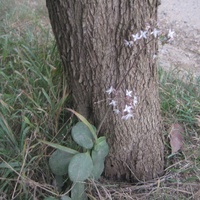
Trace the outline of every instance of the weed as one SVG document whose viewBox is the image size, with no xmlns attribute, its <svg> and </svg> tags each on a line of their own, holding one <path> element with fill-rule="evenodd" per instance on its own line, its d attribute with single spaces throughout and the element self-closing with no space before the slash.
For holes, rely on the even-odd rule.
<svg viewBox="0 0 200 200">
<path fill-rule="evenodd" d="M 188 75 L 184 75 L 177 69 L 167 72 L 160 68 L 159 70 L 160 84 L 160 92 L 161 106 L 162 114 L 166 123 L 167 124 L 171 124 L 175 122 L 180 122 L 185 124 L 185 126 L 189 127 L 194 130 L 196 127 L 196 118 L 199 113 L 200 107 L 200 80 L 197 76 L 197 78 L 190 74 Z"/>
<path fill-rule="evenodd" d="M 8 199 L 28 199 L 43 196 L 42 192 L 38 188 L 42 188 L 53 193 L 53 189 L 37 182 L 46 183 L 51 183 L 51 174 L 47 163 L 45 154 L 47 154 L 46 149 L 37 142 L 36 138 L 47 138 L 51 140 L 59 135 L 65 127 L 60 127 L 66 122 L 66 118 L 63 112 L 63 108 L 68 99 L 67 85 L 63 77 L 63 71 L 54 40 L 46 15 L 40 11 L 38 13 L 32 10 L 25 1 L 18 1 L 14 2 L 15 6 L 11 9 L 12 1 L 1 1 L 1 9 L 3 10 L 0 17 L 2 20 L 0 36 L 0 95 L 0 157 L 1 161 L 0 168 L 0 195 Z M 38 20 L 39 14 L 42 20 Z"/>
</svg>

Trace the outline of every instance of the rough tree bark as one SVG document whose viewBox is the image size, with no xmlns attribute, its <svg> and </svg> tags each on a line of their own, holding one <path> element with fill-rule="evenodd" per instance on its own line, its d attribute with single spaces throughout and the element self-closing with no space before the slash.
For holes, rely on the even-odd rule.
<svg viewBox="0 0 200 200">
<path fill-rule="evenodd" d="M 77 1 L 73 0 L 46 0 L 48 10 L 51 23 L 61 57 L 66 73 L 66 77 L 73 95 L 77 111 L 81 113 L 97 126 L 99 125 L 108 109 L 108 102 L 103 100 L 108 98 L 105 91 L 111 86 L 115 87 L 121 80 L 126 72 L 131 68 L 131 70 L 121 86 L 120 90 L 125 91 L 126 89 L 131 90 L 138 96 L 139 102 L 135 111 L 134 118 L 126 121 L 122 120 L 120 115 L 116 115 L 112 112 L 109 112 L 103 124 L 100 132 L 107 135 L 110 148 L 110 153 L 106 160 L 105 169 L 105 176 L 109 178 L 130 181 L 139 180 L 148 180 L 159 176 L 163 171 L 163 167 L 164 163 L 163 154 L 164 149 L 161 130 L 162 129 L 158 94 L 157 75 L 156 65 L 152 62 L 152 58 L 157 49 L 157 43 L 155 40 L 151 41 L 135 60 L 137 49 L 144 45 L 144 41 L 129 48 L 124 45 L 124 39 L 129 40 L 131 35 L 145 29 L 146 23 L 156 21 L 158 0 L 81 0 Z"/>
</svg>

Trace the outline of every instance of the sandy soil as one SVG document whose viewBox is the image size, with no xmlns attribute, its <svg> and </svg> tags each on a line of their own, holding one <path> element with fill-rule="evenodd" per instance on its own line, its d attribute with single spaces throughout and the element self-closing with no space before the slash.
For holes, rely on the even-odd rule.
<svg viewBox="0 0 200 200">
<path fill-rule="evenodd" d="M 160 25 L 168 29 L 170 28 L 174 30 L 176 34 L 173 44 L 167 44 L 160 48 L 159 59 L 159 65 L 167 69 L 176 68 L 180 68 L 183 72 L 188 73 L 192 73 L 196 76 L 200 76 L 200 0 L 161 0 L 161 4 L 159 7 L 158 17 Z"/>
</svg>

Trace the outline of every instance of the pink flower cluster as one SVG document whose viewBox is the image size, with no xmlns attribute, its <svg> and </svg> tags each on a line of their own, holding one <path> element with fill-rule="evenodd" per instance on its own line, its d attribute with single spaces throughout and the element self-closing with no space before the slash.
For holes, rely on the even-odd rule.
<svg viewBox="0 0 200 200">
<path fill-rule="evenodd" d="M 155 39 L 156 38 L 159 36 L 163 36 L 162 37 L 164 36 L 166 41 L 170 41 L 173 40 L 174 36 L 174 34 L 175 32 L 170 29 L 169 29 L 168 33 L 162 33 L 162 31 L 156 28 L 155 28 L 152 30 L 149 25 L 148 27 L 147 25 L 146 30 L 142 31 L 141 29 L 140 32 L 131 35 L 131 40 L 127 41 L 129 40 L 124 40 L 124 42 L 125 46 L 130 47 L 132 47 L 134 45 L 134 41 L 135 42 L 143 38 L 143 39 L 147 39 L 148 36 L 153 35 Z"/>
<path fill-rule="evenodd" d="M 127 119 L 133 118 L 134 112 L 134 110 L 138 102 L 138 100 L 137 96 L 132 94 L 133 92 L 130 90 L 126 90 L 125 93 L 121 91 L 118 91 L 111 86 L 106 92 L 107 93 L 110 95 L 112 94 L 112 98 L 110 98 L 109 105 L 111 105 L 113 108 L 113 112 L 116 114 L 121 115 L 121 118 L 124 120 L 129 120 Z"/>
</svg>

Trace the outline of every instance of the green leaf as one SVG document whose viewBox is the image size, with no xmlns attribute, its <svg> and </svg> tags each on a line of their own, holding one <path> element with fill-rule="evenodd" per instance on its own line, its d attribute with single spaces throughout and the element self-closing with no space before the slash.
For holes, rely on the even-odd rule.
<svg viewBox="0 0 200 200">
<path fill-rule="evenodd" d="M 81 115 L 75 111 L 71 109 L 68 108 L 67 110 L 71 111 L 73 113 L 87 126 L 91 132 L 96 142 L 97 138 L 96 131 L 92 125 L 88 122 L 86 118 L 85 118 Z"/>
<path fill-rule="evenodd" d="M 72 200 L 69 196 L 64 195 L 63 197 L 62 195 L 60 200 Z"/>
<path fill-rule="evenodd" d="M 87 179 L 90 175 L 92 171 L 93 167 L 93 163 L 91 158 L 89 154 L 87 153 L 81 153 L 74 155 L 69 164 L 68 169 L 68 173 L 70 180 L 74 182 L 83 181 Z"/>
<path fill-rule="evenodd" d="M 15 162 L 10 162 L 6 163 L 2 162 L 0 165 L 0 169 L 3 168 L 20 168 L 22 165 L 23 164 L 17 161 Z"/>
<path fill-rule="evenodd" d="M 72 200 L 86 200 L 88 199 L 85 192 L 85 184 L 83 183 L 74 183 L 76 184 L 72 187 L 71 194 Z"/>
<path fill-rule="evenodd" d="M 44 200 L 57 200 L 59 199 L 49 196 L 51 197 L 45 197 Z"/>
<path fill-rule="evenodd" d="M 52 103 L 51 100 L 49 96 L 44 89 L 43 87 L 42 90 L 42 91 L 47 100 L 52 107 Z"/>
<path fill-rule="evenodd" d="M 102 172 L 103 174 L 104 168 L 104 163 L 105 159 L 99 159 L 97 162 L 97 159 L 94 163 L 94 166 L 92 172 L 91 173 L 91 177 L 92 177 L 96 180 L 98 180 L 101 176 Z"/>
<path fill-rule="evenodd" d="M 64 176 L 62 175 L 55 175 L 55 181 L 58 192 L 61 192 L 62 190 L 62 188 L 65 182 Z"/>
<path fill-rule="evenodd" d="M 63 175 L 67 174 L 68 170 L 68 166 L 72 157 L 75 155 L 64 151 L 58 150 L 57 150 L 50 156 L 49 163 L 50 167 L 53 173 L 60 176 Z"/>
<path fill-rule="evenodd" d="M 71 154 L 75 154 L 79 153 L 79 152 L 75 150 L 61 145 L 49 142 L 43 140 L 39 140 L 39 141 L 52 147 L 58 149 L 62 151 L 64 151 Z"/>
<path fill-rule="evenodd" d="M 87 148 L 85 149 L 90 149 L 92 148 L 94 144 L 93 141 L 93 137 L 88 127 L 82 122 L 78 122 L 74 127 L 73 125 L 72 132 L 72 137 L 76 143 L 80 145 L 82 147 Z"/>
<path fill-rule="evenodd" d="M 16 137 L 13 131 L 8 124 L 7 120 L 5 119 L 3 114 L 0 111 L 0 133 L 5 135 L 5 138 L 9 141 L 15 151 L 16 150 L 18 152 L 19 152 L 18 143 L 16 139 Z"/>
<path fill-rule="evenodd" d="M 108 155 L 109 151 L 109 147 L 106 141 L 106 137 L 102 136 L 104 137 L 100 137 L 98 138 L 96 143 L 92 152 L 93 154 L 97 154 L 99 158 L 103 158 L 102 159 L 106 157 Z"/>
<path fill-rule="evenodd" d="M 93 177 L 97 180 L 99 179 L 104 169 L 104 164 L 105 158 L 108 154 L 109 152 L 109 148 L 105 137 L 100 137 L 99 139 L 98 137 L 97 143 L 95 145 L 93 150 L 92 151 L 92 158 L 94 167 L 93 168 L 92 173 L 91 173 Z"/>
</svg>

